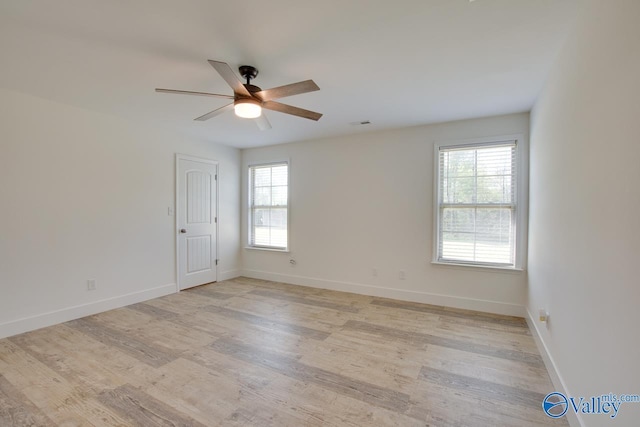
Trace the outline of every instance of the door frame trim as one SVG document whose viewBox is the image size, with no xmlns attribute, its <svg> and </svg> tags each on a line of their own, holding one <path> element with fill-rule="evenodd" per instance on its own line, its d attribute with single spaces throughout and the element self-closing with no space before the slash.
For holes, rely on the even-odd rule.
<svg viewBox="0 0 640 427">
<path fill-rule="evenodd" d="M 179 160 L 184 160 L 215 165 L 216 167 L 216 174 L 219 175 L 220 171 L 219 161 L 211 159 L 203 158 L 185 154 L 177 153 L 175 155 L 175 172 L 174 195 L 174 211 L 175 217 L 174 222 L 175 244 L 176 286 L 176 293 L 181 292 L 180 274 L 179 237 L 178 211 L 179 213 L 178 202 L 179 164 Z M 215 186 L 216 195 L 215 199 L 215 217 L 219 218 L 219 179 L 215 179 Z M 216 221 L 215 225 L 216 233 L 216 259 L 218 259 L 219 253 L 219 221 Z M 218 265 L 216 265 L 216 283 L 218 280 Z"/>
</svg>

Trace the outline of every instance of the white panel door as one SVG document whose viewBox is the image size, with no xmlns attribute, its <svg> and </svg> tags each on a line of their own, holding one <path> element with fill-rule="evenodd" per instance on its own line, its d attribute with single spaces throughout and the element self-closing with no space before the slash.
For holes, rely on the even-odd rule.
<svg viewBox="0 0 640 427">
<path fill-rule="evenodd" d="M 180 290 L 204 284 L 217 281 L 217 164 L 211 161 L 180 157 L 177 157 L 177 214 L 178 282 Z"/>
</svg>

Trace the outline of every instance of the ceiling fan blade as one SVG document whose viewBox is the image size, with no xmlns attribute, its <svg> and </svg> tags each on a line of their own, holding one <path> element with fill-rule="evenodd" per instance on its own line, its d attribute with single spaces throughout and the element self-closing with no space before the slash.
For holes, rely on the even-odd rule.
<svg viewBox="0 0 640 427">
<path fill-rule="evenodd" d="M 263 90 L 253 94 L 263 101 L 267 101 L 309 92 L 316 91 L 320 89 L 313 80 L 307 80 L 274 88 Z"/>
<path fill-rule="evenodd" d="M 210 112 L 206 114 L 195 119 L 193 120 L 200 121 L 205 121 L 216 116 L 233 109 L 234 105 L 233 103 L 226 105 Z"/>
<path fill-rule="evenodd" d="M 277 102 L 273 101 L 267 101 L 262 104 L 263 108 L 284 113 L 301 117 L 317 121 L 322 117 L 322 114 L 308 110 Z"/>
<path fill-rule="evenodd" d="M 223 98 L 230 99 L 234 99 L 234 96 L 228 95 L 199 92 L 179 90 L 175 90 L 159 88 L 156 88 L 155 91 L 161 93 L 179 94 L 188 95 L 192 95 L 203 96 Z"/>
<path fill-rule="evenodd" d="M 254 120 L 259 129 L 262 131 L 271 129 L 272 127 L 264 112 L 264 110 L 261 115 L 255 119 Z"/>
<path fill-rule="evenodd" d="M 244 86 L 227 63 L 211 60 L 207 60 L 210 64 L 221 76 L 229 85 L 233 89 L 235 93 L 248 97 L 252 97 L 250 93 Z"/>
</svg>

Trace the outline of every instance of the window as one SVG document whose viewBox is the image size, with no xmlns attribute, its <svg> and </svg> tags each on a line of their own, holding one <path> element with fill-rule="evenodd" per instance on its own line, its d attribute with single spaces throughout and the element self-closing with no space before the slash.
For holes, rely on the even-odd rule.
<svg viewBox="0 0 640 427">
<path fill-rule="evenodd" d="M 249 247 L 269 249 L 282 250 L 288 250 L 288 163 L 283 162 L 272 164 L 249 166 L 250 191 L 249 240 Z"/>
<path fill-rule="evenodd" d="M 436 262 L 514 268 L 519 268 L 516 256 L 517 252 L 518 185 L 517 155 L 518 139 L 513 140 L 489 142 L 461 145 L 437 146 L 437 207 Z"/>
</svg>

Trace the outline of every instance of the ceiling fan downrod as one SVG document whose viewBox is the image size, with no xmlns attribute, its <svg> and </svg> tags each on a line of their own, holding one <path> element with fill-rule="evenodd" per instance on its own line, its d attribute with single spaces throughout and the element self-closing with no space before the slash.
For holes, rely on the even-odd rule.
<svg viewBox="0 0 640 427">
<path fill-rule="evenodd" d="M 256 78 L 258 74 L 258 70 L 255 67 L 247 65 L 243 65 L 239 67 L 239 69 L 240 75 L 244 77 L 246 80 L 246 85 L 250 85 L 251 80 Z"/>
</svg>

